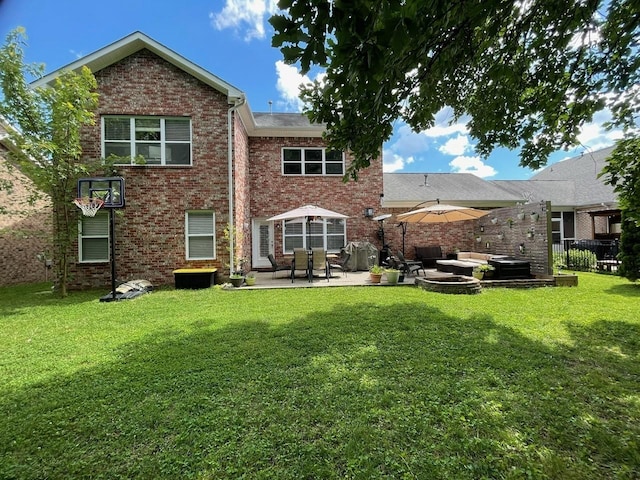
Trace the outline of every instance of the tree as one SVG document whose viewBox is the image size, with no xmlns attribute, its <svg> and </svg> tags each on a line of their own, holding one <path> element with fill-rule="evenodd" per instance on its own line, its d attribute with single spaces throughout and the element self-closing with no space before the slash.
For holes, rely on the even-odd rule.
<svg viewBox="0 0 640 480">
<path fill-rule="evenodd" d="M 324 80 L 304 87 L 301 92 L 311 121 L 326 123 L 328 147 L 352 152 L 355 160 L 347 172 L 353 178 L 379 154 L 382 143 L 391 137 L 394 122 L 400 117 L 416 131 L 432 127 L 435 114 L 446 106 L 453 108 L 454 121 L 469 115 L 469 133 L 478 140 L 477 151 L 486 157 L 497 145 L 521 151 L 520 164 L 536 169 L 545 164 L 550 153 L 576 144 L 580 126 L 605 107 L 612 112 L 612 126 L 633 130 L 639 112 L 640 59 L 639 54 L 640 14 L 637 0 L 511 0 L 363 0 L 356 2 L 341 0 L 280 0 L 279 7 L 285 11 L 269 19 L 275 30 L 272 45 L 280 47 L 286 63 L 299 63 L 304 74 L 314 65 L 326 69 Z"/>
<path fill-rule="evenodd" d="M 621 210 L 622 230 L 620 241 L 620 250 L 618 258 L 621 262 L 619 274 L 634 282 L 640 278 L 640 138 L 620 140 L 609 159 L 602 173 L 606 182 L 614 186 L 614 190 L 618 195 Z"/>
<path fill-rule="evenodd" d="M 43 65 L 25 65 L 23 51 L 26 39 L 24 29 L 18 28 L 7 36 L 6 43 L 0 50 L 0 87 L 4 95 L 0 102 L 0 113 L 14 128 L 9 132 L 16 149 L 10 159 L 32 180 L 39 191 L 49 196 L 53 210 L 53 252 L 57 287 L 62 296 L 66 296 L 69 276 L 68 265 L 72 257 L 71 246 L 77 234 L 77 209 L 70 201 L 76 196 L 77 178 L 88 173 L 88 165 L 81 162 L 80 132 L 83 126 L 95 124 L 94 113 L 98 105 L 97 83 L 89 69 L 84 68 L 79 72 L 63 72 L 51 87 L 31 89 L 25 79 L 29 77 L 40 78 L 44 70 Z"/>
</svg>

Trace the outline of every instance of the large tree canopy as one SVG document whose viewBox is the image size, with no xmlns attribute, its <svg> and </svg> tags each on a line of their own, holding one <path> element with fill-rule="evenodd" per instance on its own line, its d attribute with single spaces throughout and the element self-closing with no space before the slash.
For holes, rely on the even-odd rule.
<svg viewBox="0 0 640 480">
<path fill-rule="evenodd" d="M 435 114 L 447 105 L 453 109 L 455 120 L 468 114 L 470 134 L 478 140 L 477 152 L 487 156 L 497 145 L 521 150 L 521 165 L 537 168 L 545 164 L 549 153 L 574 145 L 581 125 L 593 119 L 594 113 L 606 108 L 611 111 L 612 125 L 626 130 L 635 128 L 639 111 L 640 81 L 640 16 L 638 0 L 517 0 L 281 0 L 278 5 L 284 12 L 269 19 L 275 30 L 273 46 L 280 47 L 286 62 L 300 65 L 304 74 L 314 65 L 327 69 L 323 81 L 302 88 L 311 121 L 326 123 L 329 147 L 351 151 L 356 158 L 348 173 L 353 177 L 380 153 L 381 144 L 392 135 L 393 122 L 400 117 L 417 131 L 432 127 Z"/>
</svg>

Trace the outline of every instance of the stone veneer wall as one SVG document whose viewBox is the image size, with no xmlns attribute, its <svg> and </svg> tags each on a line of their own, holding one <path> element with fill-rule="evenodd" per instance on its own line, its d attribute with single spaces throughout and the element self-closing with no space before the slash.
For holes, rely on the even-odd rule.
<svg viewBox="0 0 640 480">
<path fill-rule="evenodd" d="M 116 212 L 116 259 L 118 280 L 147 279 L 155 285 L 173 284 L 173 269 L 189 267 L 214 267 L 223 268 L 228 256 L 223 236 L 224 229 L 228 223 L 227 128 L 227 97 L 148 51 L 142 50 L 102 70 L 95 72 L 100 100 L 96 125 L 83 131 L 83 151 L 87 157 L 96 158 L 101 156 L 100 116 L 109 114 L 190 117 L 192 121 L 192 166 L 119 166 L 117 174 L 124 176 L 126 183 L 126 207 Z M 187 261 L 185 246 L 185 215 L 188 210 L 209 210 L 215 211 L 217 259 L 202 261 Z M 110 286 L 110 263 L 71 264 L 74 288 Z"/>
</svg>

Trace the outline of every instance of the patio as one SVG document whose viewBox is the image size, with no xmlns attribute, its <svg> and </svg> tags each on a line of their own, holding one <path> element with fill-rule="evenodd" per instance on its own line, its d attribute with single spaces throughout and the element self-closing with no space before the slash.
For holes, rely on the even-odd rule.
<svg viewBox="0 0 640 480">
<path fill-rule="evenodd" d="M 372 284 L 369 279 L 369 271 L 363 271 L 347 272 L 346 277 L 340 273 L 336 273 L 328 280 L 324 277 L 314 276 L 313 282 L 308 282 L 307 277 L 300 274 L 296 276 L 295 282 L 292 283 L 290 276 L 285 276 L 285 272 L 277 272 L 277 278 L 272 278 L 272 271 L 266 272 L 255 272 L 256 282 L 254 286 L 250 286 L 244 285 L 239 288 L 246 289 L 295 288 L 310 288 L 333 287 L 358 286 L 394 286 L 387 283 L 384 275 L 380 284 Z M 416 276 L 405 277 L 404 283 L 398 283 L 397 286 L 414 286 Z"/>
</svg>

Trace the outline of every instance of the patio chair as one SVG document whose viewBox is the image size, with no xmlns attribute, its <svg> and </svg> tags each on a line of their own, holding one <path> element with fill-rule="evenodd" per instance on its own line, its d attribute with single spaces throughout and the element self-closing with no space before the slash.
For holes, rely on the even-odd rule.
<svg viewBox="0 0 640 480">
<path fill-rule="evenodd" d="M 273 255 L 274 254 L 268 254 L 268 258 L 272 266 L 272 278 L 275 279 L 278 271 L 286 271 L 290 272 L 292 268 L 291 265 L 287 264 L 278 264 L 275 259 Z"/>
<path fill-rule="evenodd" d="M 295 272 L 299 270 L 303 270 L 308 277 L 310 282 L 312 278 L 312 273 L 310 269 L 309 260 L 309 255 L 306 249 L 296 248 L 294 251 L 294 257 L 292 262 L 291 271 L 291 279 L 293 284 L 295 277 Z"/>
<path fill-rule="evenodd" d="M 350 258 L 351 254 L 347 253 L 343 250 L 341 254 L 340 258 L 329 262 L 329 266 L 330 272 L 335 269 L 341 271 L 344 277 L 347 271 L 346 265 Z"/>
<path fill-rule="evenodd" d="M 316 248 L 312 248 L 312 271 L 317 270 L 323 270 L 327 281 L 329 281 L 330 275 L 330 271 L 329 264 L 327 260 L 326 252 L 324 249 Z"/>
<path fill-rule="evenodd" d="M 424 275 L 424 268 L 421 261 L 415 260 L 407 260 L 401 251 L 397 251 L 396 254 L 397 260 L 398 258 L 399 267 L 406 275 L 415 274 L 422 269 Z"/>
</svg>

